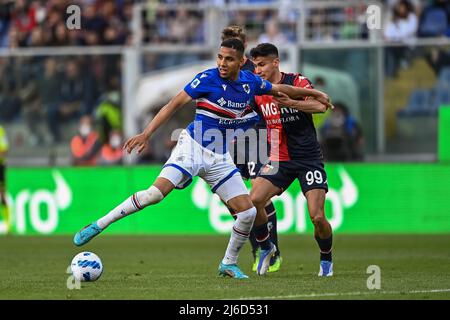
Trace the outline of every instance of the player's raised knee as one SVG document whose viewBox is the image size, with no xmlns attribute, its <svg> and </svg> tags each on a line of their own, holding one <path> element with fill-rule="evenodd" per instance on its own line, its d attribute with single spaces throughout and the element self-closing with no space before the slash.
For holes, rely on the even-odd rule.
<svg viewBox="0 0 450 320">
<path fill-rule="evenodd" d="M 164 197 L 164 196 L 160 190 L 156 187 L 152 185 L 151 187 L 146 190 L 137 193 L 136 196 L 138 197 L 138 201 L 144 206 L 147 206 L 153 204 L 159 203 Z"/>
<path fill-rule="evenodd" d="M 242 194 L 231 199 L 227 202 L 228 206 L 235 212 L 237 213 L 245 211 L 253 207 L 253 204 L 248 194 Z"/>
<path fill-rule="evenodd" d="M 252 207 L 247 210 L 244 211 L 237 214 L 238 219 L 242 219 L 242 222 L 249 223 L 253 223 L 257 213 L 257 211 L 255 207 Z"/>
<path fill-rule="evenodd" d="M 260 208 L 265 207 L 267 200 L 265 195 L 259 192 L 251 192 L 250 194 L 251 200 L 255 207 Z"/>
</svg>

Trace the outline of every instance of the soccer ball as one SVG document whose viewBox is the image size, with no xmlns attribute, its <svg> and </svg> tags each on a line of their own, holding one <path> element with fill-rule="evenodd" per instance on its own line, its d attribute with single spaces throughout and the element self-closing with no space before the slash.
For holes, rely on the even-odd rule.
<svg viewBox="0 0 450 320">
<path fill-rule="evenodd" d="M 71 263 L 71 270 L 73 275 L 76 280 L 81 281 L 96 281 L 101 275 L 103 271 L 103 265 L 99 257 L 95 253 L 89 252 L 81 252 L 74 257 Z"/>
</svg>

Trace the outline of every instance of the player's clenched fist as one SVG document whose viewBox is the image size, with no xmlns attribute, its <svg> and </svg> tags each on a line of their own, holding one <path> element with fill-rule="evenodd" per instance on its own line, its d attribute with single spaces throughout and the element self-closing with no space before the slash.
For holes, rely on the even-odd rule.
<svg viewBox="0 0 450 320">
<path fill-rule="evenodd" d="M 331 101 L 328 95 L 328 94 L 325 93 L 321 91 L 314 89 L 313 89 L 315 92 L 314 98 L 321 103 L 327 107 L 327 109 L 329 108 L 333 108 Z"/>
<path fill-rule="evenodd" d="M 145 148 L 148 140 L 148 137 L 142 133 L 135 136 L 134 136 L 127 140 L 122 149 L 126 149 L 128 153 L 132 153 L 130 152 L 137 147 L 137 152 L 138 154 L 142 152 Z"/>
</svg>

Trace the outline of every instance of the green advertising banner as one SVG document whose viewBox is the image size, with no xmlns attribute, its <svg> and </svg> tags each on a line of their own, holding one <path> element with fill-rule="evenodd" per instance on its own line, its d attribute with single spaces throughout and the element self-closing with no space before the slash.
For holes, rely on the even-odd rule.
<svg viewBox="0 0 450 320">
<path fill-rule="evenodd" d="M 450 161 L 450 106 L 440 106 L 438 113 L 438 159 L 441 161 Z"/>
<path fill-rule="evenodd" d="M 329 186 L 325 208 L 327 216 L 335 232 L 345 233 L 450 233 L 450 164 L 350 164 L 346 165 L 330 164 L 326 166 Z M 84 226 L 102 216 L 136 191 L 148 188 L 160 172 L 160 166 L 150 167 L 138 167 L 92 168 L 9 168 L 7 173 L 8 198 L 10 206 L 12 233 L 22 235 L 45 234 L 73 234 Z M 121 220 L 109 227 L 108 233 L 125 234 L 206 234 L 229 233 L 233 220 L 224 205 L 201 179 L 196 179 L 187 189 L 174 191 L 160 203 Z M 306 203 L 298 182 L 294 182 L 288 190 L 279 197 L 274 198 L 278 219 L 278 229 L 280 233 L 311 233 L 313 228 L 309 218 Z M 0 220 L 0 235 L 6 232 L 5 220 Z"/>
</svg>

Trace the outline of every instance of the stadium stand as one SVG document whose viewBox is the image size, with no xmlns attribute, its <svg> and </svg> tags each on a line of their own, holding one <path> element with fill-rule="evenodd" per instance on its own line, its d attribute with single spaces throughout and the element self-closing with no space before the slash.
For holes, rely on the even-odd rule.
<svg viewBox="0 0 450 320">
<path fill-rule="evenodd" d="M 292 0 L 239 1 L 227 0 L 161 0 L 141 1 L 125 0 L 59 1 L 20 0 L 1 2 L 0 8 L 0 70 L 4 76 L 0 83 L 0 118 L 14 143 L 9 156 L 13 163 L 27 163 L 36 156 L 36 163 L 69 163 L 67 143 L 76 130 L 79 118 L 84 114 L 96 115 L 112 86 L 119 89 L 118 107 L 125 110 L 122 130 L 126 136 L 139 129 L 143 121 L 130 121 L 130 112 L 139 112 L 142 103 L 133 107 L 135 99 L 125 88 L 132 87 L 128 82 L 141 83 L 159 73 L 171 75 L 170 70 L 183 70 L 209 61 L 214 65 L 214 49 L 218 44 L 217 32 L 223 26 L 233 23 L 241 24 L 246 29 L 250 47 L 260 41 L 273 41 L 280 38 L 284 61 L 288 62 L 286 69 L 303 71 L 310 79 L 326 78 L 327 89 L 334 99 L 345 101 L 353 114 L 361 123 L 368 141 L 366 152 L 376 154 L 395 151 L 395 142 L 407 119 L 415 116 L 428 117 L 431 124 L 422 129 L 431 134 L 437 130 L 431 126 L 436 117 L 438 108 L 449 101 L 450 65 L 447 60 L 449 27 L 450 7 L 447 1 L 418 1 L 392 0 L 375 2 L 382 10 L 382 27 L 392 21 L 392 12 L 405 5 L 410 9 L 407 21 L 413 15 L 418 22 L 416 30 L 403 37 L 384 38 L 381 30 L 369 30 L 366 23 L 368 2 L 354 0 L 336 1 L 305 1 L 303 6 Z M 81 30 L 69 30 L 65 24 L 68 15 L 65 10 L 69 4 L 80 5 L 83 24 Z M 78 90 L 83 94 L 76 99 L 81 103 L 70 112 L 62 106 L 64 99 L 74 100 L 66 94 Z M 82 77 L 70 85 L 67 69 L 74 65 L 82 72 Z M 167 92 L 160 95 L 153 93 L 154 103 L 145 100 L 145 105 L 154 105 L 156 111 L 163 103 Z M 389 66 L 388 57 L 379 58 L 379 48 L 394 53 L 394 73 Z M 134 50 L 138 63 L 131 62 L 125 51 Z M 430 63 L 428 56 L 434 50 L 439 50 L 439 57 Z M 410 144 L 409 153 L 424 152 L 416 144 Z M 152 158 L 163 159 L 167 154 L 167 150 L 163 148 Z M 333 57 L 333 52 L 346 59 L 324 58 L 327 51 Z M 375 88 L 372 96 L 366 94 Z M 63 129 L 58 133 L 59 122 Z"/>
</svg>

